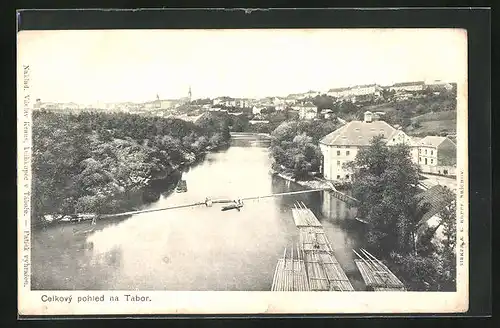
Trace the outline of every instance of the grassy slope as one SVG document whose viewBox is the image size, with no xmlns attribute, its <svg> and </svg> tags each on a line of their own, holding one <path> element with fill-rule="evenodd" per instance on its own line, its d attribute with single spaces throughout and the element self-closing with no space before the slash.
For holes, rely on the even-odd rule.
<svg viewBox="0 0 500 328">
<path fill-rule="evenodd" d="M 455 134 L 457 122 L 456 117 L 456 111 L 444 111 L 440 112 L 432 112 L 416 116 L 412 118 L 412 122 L 419 121 L 421 126 L 415 129 L 410 127 L 407 129 L 407 133 L 411 135 L 418 136 L 432 135 Z M 385 103 L 383 104 L 373 105 L 364 107 L 363 110 L 367 110 L 375 112 L 390 112 L 396 110 L 396 104 Z"/>
<path fill-rule="evenodd" d="M 442 112 L 428 113 L 421 115 L 412 118 L 412 122 L 420 122 L 420 127 L 416 129 L 409 130 L 408 133 L 415 135 L 433 135 L 452 134 L 456 133 L 457 118 L 456 120 L 456 111 L 446 111 Z"/>
<path fill-rule="evenodd" d="M 363 110 L 375 112 L 387 112 L 391 111 L 396 110 L 394 106 L 392 104 L 388 103 L 384 103 L 382 104 L 366 106 Z"/>
</svg>

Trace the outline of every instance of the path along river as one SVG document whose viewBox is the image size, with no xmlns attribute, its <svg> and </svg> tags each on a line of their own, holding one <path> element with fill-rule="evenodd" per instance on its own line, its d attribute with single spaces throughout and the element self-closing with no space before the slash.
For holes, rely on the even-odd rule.
<svg viewBox="0 0 500 328">
<path fill-rule="evenodd" d="M 336 256 L 356 289 L 361 290 L 364 286 L 353 262 L 353 248 L 363 247 L 359 223 L 353 220 L 354 213 L 342 202 L 323 192 L 316 192 L 302 195 L 291 195 L 246 202 L 241 211 L 221 211 L 221 206 L 188 208 L 140 214 L 125 219 L 101 220 L 92 234 L 85 236 L 73 236 L 74 224 L 63 224 L 34 232 L 32 256 L 32 289 L 121 290 L 223 290 L 270 291 L 275 266 L 284 249 L 298 244 L 298 232 L 293 222 L 291 209 L 296 201 L 301 201 L 313 210 L 323 224 Z M 233 134 L 231 147 L 226 150 L 209 154 L 203 162 L 184 173 L 189 192 L 165 195 L 145 208 L 156 208 L 202 201 L 208 196 L 214 198 L 233 198 L 301 190 L 302 187 L 270 175 L 271 160 L 269 156 L 267 140 L 249 134 Z M 93 249 L 85 249 L 84 244 L 92 241 Z"/>
</svg>

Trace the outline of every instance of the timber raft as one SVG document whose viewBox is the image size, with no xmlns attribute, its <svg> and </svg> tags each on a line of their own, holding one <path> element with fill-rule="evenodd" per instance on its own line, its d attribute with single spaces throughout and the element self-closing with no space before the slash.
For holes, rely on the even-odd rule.
<svg viewBox="0 0 500 328">
<path fill-rule="evenodd" d="M 291 249 L 291 254 L 290 258 L 286 258 L 287 252 L 285 248 L 283 258 L 278 260 L 278 263 L 275 272 L 271 291 L 308 291 L 310 290 L 306 272 L 306 268 L 299 249 L 297 246 L 297 259 L 294 259 L 293 246 Z"/>
<path fill-rule="evenodd" d="M 297 261 L 293 257 L 293 252 L 291 260 L 286 258 L 286 249 L 283 258 L 278 260 L 271 289 L 273 291 L 354 291 L 354 289 L 333 253 L 333 249 L 328 240 L 321 224 L 311 210 L 306 207 L 303 203 L 296 203 L 292 210 L 292 214 L 295 224 L 299 230 L 299 236 L 300 242 L 297 251 Z M 303 284 L 304 276 L 308 285 Z"/>
<path fill-rule="evenodd" d="M 360 253 L 353 250 L 358 257 L 354 261 L 361 274 L 367 288 L 374 291 L 406 291 L 405 287 L 401 281 L 379 260 L 369 253 L 364 249 L 360 249 Z"/>
</svg>

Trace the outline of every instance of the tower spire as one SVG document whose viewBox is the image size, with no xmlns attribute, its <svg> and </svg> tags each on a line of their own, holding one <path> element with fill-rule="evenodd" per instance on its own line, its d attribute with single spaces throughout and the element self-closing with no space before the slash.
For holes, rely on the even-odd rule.
<svg viewBox="0 0 500 328">
<path fill-rule="evenodd" d="M 192 97 L 191 85 L 189 85 L 189 89 L 188 94 L 189 101 L 191 101 Z"/>
</svg>

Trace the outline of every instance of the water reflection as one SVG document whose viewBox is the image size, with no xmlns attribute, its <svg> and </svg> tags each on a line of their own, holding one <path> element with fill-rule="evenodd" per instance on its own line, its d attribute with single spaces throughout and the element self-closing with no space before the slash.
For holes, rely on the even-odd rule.
<svg viewBox="0 0 500 328">
<path fill-rule="evenodd" d="M 33 253 L 33 275 L 38 281 L 37 288 L 72 289 L 175 290 L 233 290 L 266 291 L 270 290 L 277 259 L 283 254 L 283 248 L 298 244 L 298 232 L 291 215 L 293 204 L 299 201 L 310 207 L 322 222 L 339 261 L 346 271 L 355 288 L 359 285 L 352 259 L 352 247 L 358 247 L 360 238 L 355 229 L 345 224 L 352 215 L 342 202 L 318 192 L 262 199 L 258 201 L 247 201 L 241 212 L 233 211 L 221 212 L 220 204 L 209 207 L 197 207 L 135 215 L 127 219 L 104 225 L 82 242 L 91 242 L 94 248 L 78 253 L 73 251 L 74 236 L 68 235 L 61 239 L 60 232 L 55 228 L 38 236 L 41 241 Z M 240 137 L 235 139 L 229 149 L 207 155 L 206 161 L 182 174 L 188 185 L 188 192 L 162 195 L 158 201 L 148 207 L 159 208 L 176 204 L 184 204 L 202 201 L 208 196 L 215 198 L 233 198 L 301 190 L 300 186 L 269 175 L 271 161 L 267 147 L 268 141 L 259 139 L 249 140 Z M 51 237 L 58 240 L 51 243 Z"/>
<path fill-rule="evenodd" d="M 332 220 L 351 220 L 355 218 L 357 212 L 355 208 L 349 206 L 347 203 L 340 201 L 331 195 L 323 193 L 321 199 L 322 203 L 321 208 L 321 213 L 324 217 L 328 217 Z"/>
</svg>

